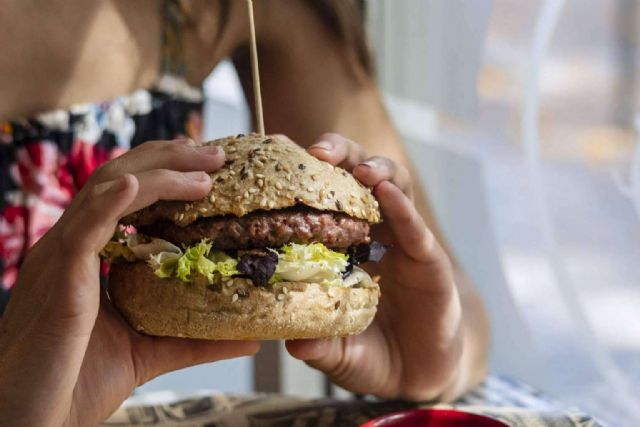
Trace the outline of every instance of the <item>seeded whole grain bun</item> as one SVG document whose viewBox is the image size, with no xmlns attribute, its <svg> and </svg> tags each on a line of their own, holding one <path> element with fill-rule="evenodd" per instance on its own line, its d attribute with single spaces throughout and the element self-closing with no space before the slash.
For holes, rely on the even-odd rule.
<svg viewBox="0 0 640 427">
<path fill-rule="evenodd" d="M 194 202 L 160 201 L 123 219 L 122 223 L 138 226 L 146 225 L 165 220 L 184 227 L 201 218 L 229 215 L 241 217 L 254 211 L 283 209 L 299 205 L 303 205 L 323 211 L 341 212 L 372 223 L 378 223 L 381 219 L 378 203 L 370 191 L 344 170 L 316 159 L 299 146 L 285 137 L 277 135 L 262 137 L 256 133 L 245 136 L 227 137 L 205 143 L 220 146 L 225 152 L 227 160 L 225 166 L 211 175 L 214 182 L 211 193 L 207 197 Z"/>
<path fill-rule="evenodd" d="M 112 264 L 110 274 L 109 295 L 130 325 L 140 332 L 157 336 L 170 336 L 222 340 L 258 340 L 324 338 L 344 336 L 361 333 L 372 322 L 380 295 L 379 286 L 373 281 L 365 287 L 330 287 L 307 283 L 283 282 L 263 287 L 254 287 L 248 279 L 236 278 L 214 285 L 203 283 L 185 283 L 176 279 L 161 279 L 155 276 L 149 266 L 143 262 Z"/>
<path fill-rule="evenodd" d="M 160 201 L 123 219 L 122 223 L 136 226 L 141 235 L 183 247 L 186 255 L 188 247 L 206 239 L 212 242 L 216 251 L 231 251 L 226 255 L 237 259 L 237 272 L 223 280 L 219 274 L 204 276 L 199 271 L 190 271 L 187 278 L 171 273 L 158 277 L 148 260 L 159 262 L 139 249 L 134 259 L 117 259 L 111 266 L 108 285 L 111 300 L 132 327 L 149 335 L 212 339 L 251 340 L 326 338 L 357 334 L 365 330 L 374 317 L 380 296 L 379 285 L 357 264 L 380 261 L 380 246 L 369 240 L 369 226 L 381 221 L 378 203 L 370 191 L 344 170 L 317 159 L 284 136 L 263 136 L 252 134 L 247 136 L 228 137 L 206 143 L 220 146 L 227 153 L 224 167 L 212 174 L 213 185 L 210 195 L 196 202 Z M 290 261 L 285 274 L 274 276 L 280 257 L 274 250 L 290 243 L 300 245 L 321 244 L 330 249 L 348 253 L 349 264 L 338 272 L 331 270 L 333 281 L 325 281 L 317 271 L 320 263 L 308 260 Z M 274 277 L 306 280 L 268 283 Z"/>
</svg>

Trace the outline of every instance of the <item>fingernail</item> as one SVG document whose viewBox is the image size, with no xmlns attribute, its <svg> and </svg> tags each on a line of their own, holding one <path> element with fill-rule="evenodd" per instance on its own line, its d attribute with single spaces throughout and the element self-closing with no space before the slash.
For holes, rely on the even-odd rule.
<svg viewBox="0 0 640 427">
<path fill-rule="evenodd" d="M 198 146 L 194 149 L 201 153 L 207 155 L 218 155 L 221 151 L 219 147 L 214 145 L 206 145 L 202 146 Z"/>
<path fill-rule="evenodd" d="M 114 180 L 102 183 L 96 185 L 93 190 L 96 195 L 104 194 L 108 192 L 116 193 L 124 189 L 126 185 L 126 180 L 124 176 L 123 176 Z"/>
<path fill-rule="evenodd" d="M 310 148 L 319 149 L 321 149 L 327 151 L 332 151 L 333 149 L 333 144 L 327 141 L 321 141 L 311 146 Z"/>
<path fill-rule="evenodd" d="M 357 166 L 363 166 L 368 167 L 374 169 L 378 167 L 378 165 L 375 161 L 371 160 L 367 160 L 369 161 L 362 162 Z"/>
<path fill-rule="evenodd" d="M 208 174 L 204 172 L 198 171 L 194 172 L 186 172 L 185 175 L 189 180 L 196 182 L 205 182 L 210 180 L 210 178 Z"/>
</svg>

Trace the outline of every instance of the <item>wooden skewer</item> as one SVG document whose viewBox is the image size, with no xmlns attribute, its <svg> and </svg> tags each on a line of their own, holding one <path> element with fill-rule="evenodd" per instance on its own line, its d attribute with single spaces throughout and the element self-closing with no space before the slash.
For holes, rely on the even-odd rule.
<svg viewBox="0 0 640 427">
<path fill-rule="evenodd" d="M 264 138 L 265 132 L 262 104 L 258 60 L 256 39 L 253 6 L 253 0 L 247 0 L 247 4 L 249 17 L 250 33 L 250 45 L 251 63 L 255 104 L 255 109 L 258 131 Z"/>
</svg>

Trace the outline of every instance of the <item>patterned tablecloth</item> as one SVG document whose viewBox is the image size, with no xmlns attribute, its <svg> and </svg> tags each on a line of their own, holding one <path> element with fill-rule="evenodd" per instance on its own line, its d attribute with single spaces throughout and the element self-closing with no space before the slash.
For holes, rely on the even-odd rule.
<svg viewBox="0 0 640 427">
<path fill-rule="evenodd" d="M 317 399 L 313 400 L 271 394 L 231 395 L 212 392 L 201 392 L 190 396 L 180 397 L 172 393 L 137 396 L 126 403 L 102 425 L 107 426 L 251 427 L 293 426 L 297 427 L 358 426 L 368 420 L 384 414 L 424 406 L 431 406 L 394 401 Z M 436 405 L 436 407 L 452 407 L 493 417 L 511 426 L 560 427 L 594 427 L 605 425 L 578 410 L 563 406 L 530 387 L 507 378 L 491 377 L 480 386 L 452 405 Z"/>
</svg>

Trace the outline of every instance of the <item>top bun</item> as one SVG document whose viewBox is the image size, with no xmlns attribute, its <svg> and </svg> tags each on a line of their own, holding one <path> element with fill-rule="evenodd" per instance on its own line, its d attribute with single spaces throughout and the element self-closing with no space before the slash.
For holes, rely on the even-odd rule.
<svg viewBox="0 0 640 427">
<path fill-rule="evenodd" d="M 212 190 L 207 197 L 194 202 L 160 201 L 142 210 L 123 218 L 123 223 L 139 226 L 151 224 L 163 220 L 170 221 L 185 227 L 200 218 L 229 215 L 240 217 L 258 210 L 264 211 L 288 208 L 297 205 L 305 205 L 319 210 L 341 212 L 372 223 L 380 223 L 380 213 L 378 204 L 371 192 L 346 171 L 319 160 L 307 153 L 304 149 L 285 137 L 277 135 L 262 136 L 257 134 L 251 134 L 246 136 L 228 137 L 204 143 L 219 146 L 225 151 L 227 161 L 223 167 L 211 175 L 213 182 Z"/>
</svg>

